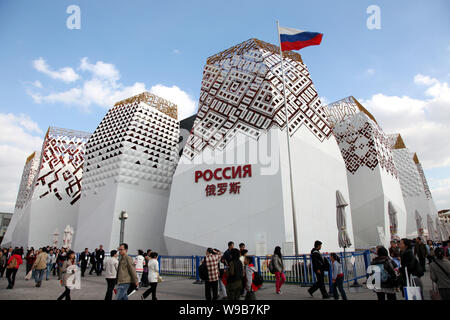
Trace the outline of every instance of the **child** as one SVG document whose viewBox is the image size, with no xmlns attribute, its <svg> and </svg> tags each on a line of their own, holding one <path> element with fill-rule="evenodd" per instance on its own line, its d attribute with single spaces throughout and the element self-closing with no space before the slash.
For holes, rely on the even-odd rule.
<svg viewBox="0 0 450 320">
<path fill-rule="evenodd" d="M 343 269 L 339 258 L 335 253 L 331 253 L 330 256 L 332 264 L 332 271 L 333 291 L 334 299 L 337 300 L 339 299 L 338 288 L 343 300 L 347 300 L 346 294 L 344 290 L 343 285 L 344 278 Z"/>
<path fill-rule="evenodd" d="M 245 278 L 244 277 L 245 290 L 246 294 L 245 295 L 245 300 L 256 300 L 255 293 L 261 286 L 261 285 L 257 286 L 253 283 L 254 275 L 254 273 L 258 271 L 257 270 L 252 263 L 252 257 L 250 256 L 245 256 L 244 260 Z"/>
</svg>

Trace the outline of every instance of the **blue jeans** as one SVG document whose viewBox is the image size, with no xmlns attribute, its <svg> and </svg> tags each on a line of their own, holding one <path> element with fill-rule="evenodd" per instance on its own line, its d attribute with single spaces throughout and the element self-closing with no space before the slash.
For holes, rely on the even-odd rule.
<svg viewBox="0 0 450 320">
<path fill-rule="evenodd" d="M 125 283 L 127 284 L 121 284 L 117 285 L 117 295 L 116 300 L 128 300 L 128 298 L 127 291 L 130 285 L 130 283 Z"/>
<path fill-rule="evenodd" d="M 35 283 L 41 282 L 45 271 L 47 270 L 45 269 L 41 269 L 43 270 L 34 270 L 34 274 L 32 275 L 34 275 Z"/>
<path fill-rule="evenodd" d="M 343 300 L 347 300 L 347 297 L 345 291 L 343 287 L 343 283 L 344 277 L 337 277 L 335 281 L 332 286 L 332 290 L 334 297 L 335 301 L 339 299 L 338 289 L 341 294 Z"/>
<path fill-rule="evenodd" d="M 46 280 L 50 279 L 49 278 L 49 273 L 51 272 L 53 265 L 54 264 L 51 263 L 47 264 L 46 275 Z"/>
</svg>

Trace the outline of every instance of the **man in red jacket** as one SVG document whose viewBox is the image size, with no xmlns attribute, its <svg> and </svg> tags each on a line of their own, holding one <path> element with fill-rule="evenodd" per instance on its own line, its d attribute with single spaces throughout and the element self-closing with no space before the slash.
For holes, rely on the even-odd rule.
<svg viewBox="0 0 450 320">
<path fill-rule="evenodd" d="M 23 262 L 22 258 L 18 251 L 14 250 L 11 255 L 7 263 L 7 267 L 6 276 L 8 280 L 8 287 L 5 289 L 11 289 L 14 287 L 16 274 L 19 268 L 19 267 Z"/>
</svg>

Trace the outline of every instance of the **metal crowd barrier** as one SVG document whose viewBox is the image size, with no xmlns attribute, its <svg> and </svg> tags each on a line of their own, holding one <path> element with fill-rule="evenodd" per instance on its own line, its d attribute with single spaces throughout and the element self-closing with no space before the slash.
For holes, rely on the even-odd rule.
<svg viewBox="0 0 450 320">
<path fill-rule="evenodd" d="M 200 281 L 198 268 L 204 256 L 158 256 L 160 274 L 167 276 L 177 276 L 191 278 Z M 337 253 L 340 258 L 344 271 L 344 283 L 348 283 L 354 286 L 360 285 L 358 281 L 364 282 L 367 276 L 366 271 L 372 259 L 372 253 L 368 250 L 363 251 L 345 252 L 345 258 L 343 252 Z M 286 283 L 296 284 L 306 286 L 311 286 L 315 281 L 315 275 L 313 271 L 311 256 L 310 254 L 295 256 L 283 256 L 283 260 L 285 271 Z M 266 282 L 275 282 L 275 275 L 270 273 L 268 266 L 271 256 L 254 256 L 253 264 L 261 274 Z M 329 255 L 326 253 L 322 256 L 330 261 L 330 268 L 325 275 L 325 284 L 329 286 L 332 282 L 332 270 Z M 109 254 L 105 254 L 105 258 L 109 256 Z M 129 255 L 134 258 L 136 255 Z M 79 255 L 77 253 L 77 262 Z"/>
</svg>

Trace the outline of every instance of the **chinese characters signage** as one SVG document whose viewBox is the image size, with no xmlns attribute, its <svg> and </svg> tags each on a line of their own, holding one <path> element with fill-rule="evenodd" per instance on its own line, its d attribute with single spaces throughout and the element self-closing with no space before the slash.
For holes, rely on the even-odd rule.
<svg viewBox="0 0 450 320">
<path fill-rule="evenodd" d="M 195 181 L 197 184 L 200 179 L 208 182 L 214 179 L 215 180 L 230 180 L 238 178 L 244 178 L 252 176 L 251 165 L 245 165 L 243 166 L 237 166 L 221 168 L 218 168 L 213 171 L 209 169 L 203 171 L 195 170 Z M 223 181 L 216 184 L 207 184 L 205 189 L 205 193 L 207 197 L 212 196 L 220 196 L 226 193 L 233 194 L 240 194 L 241 181 L 235 181 L 227 182 Z"/>
</svg>

